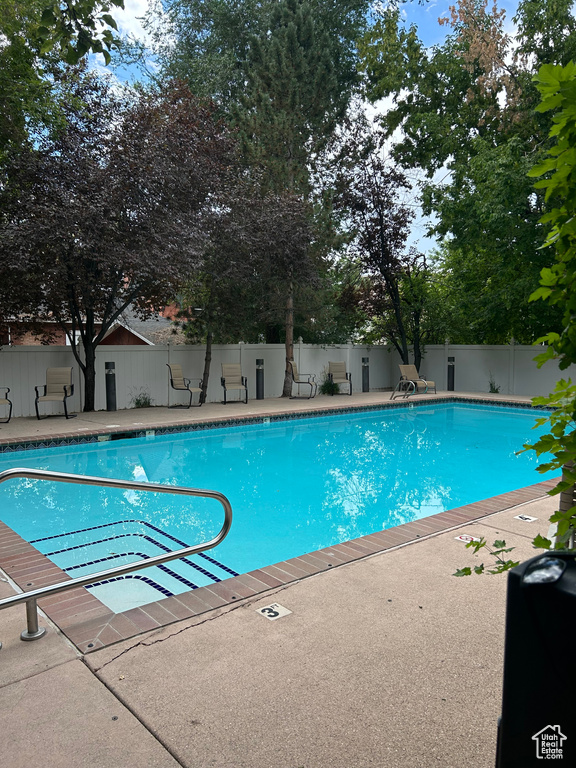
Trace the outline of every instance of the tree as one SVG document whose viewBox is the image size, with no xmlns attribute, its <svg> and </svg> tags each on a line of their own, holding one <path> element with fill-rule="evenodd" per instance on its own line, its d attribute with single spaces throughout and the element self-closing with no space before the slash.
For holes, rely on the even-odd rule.
<svg viewBox="0 0 576 768">
<path fill-rule="evenodd" d="M 560 320 L 554 307 L 529 307 L 528 296 L 544 261 L 538 246 L 541 241 L 542 196 L 526 181 L 527 169 L 546 153 L 549 118 L 535 111 L 539 96 L 530 78 L 547 56 L 561 58 L 573 49 L 573 14 L 569 0 L 539 3 L 520 2 L 515 20 L 519 29 L 519 47 L 514 47 L 504 28 L 504 16 L 495 6 L 489 11 L 486 0 L 460 0 L 448 21 L 450 32 L 444 43 L 426 52 L 414 28 L 403 29 L 397 9 L 386 13 L 362 45 L 370 98 L 394 97 L 394 108 L 381 119 L 388 136 L 400 127 L 402 134 L 392 153 L 404 167 L 424 169 L 428 177 L 423 190 L 424 211 L 433 216 L 432 231 L 444 240 L 448 259 L 443 272 L 458 303 L 468 304 L 475 324 L 475 336 L 468 332 L 467 342 L 507 341 L 511 336 L 529 342 Z M 543 18 L 550 27 L 550 40 L 540 47 L 532 35 L 544 35 Z M 464 339 L 462 324 L 450 333 Z M 440 169 L 446 170 L 440 183 L 434 177 Z"/>
<path fill-rule="evenodd" d="M 310 165 L 315 155 L 328 143 L 338 123 L 344 116 L 349 97 L 340 93 L 338 80 L 331 56 L 327 32 L 314 19 L 310 5 L 302 0 L 281 0 L 271 14 L 270 27 L 251 37 L 243 70 L 245 78 L 245 88 L 238 105 L 233 111 L 233 119 L 239 130 L 248 164 L 265 168 L 271 188 L 308 193 Z"/>
<path fill-rule="evenodd" d="M 67 0 L 63 3 L 57 0 L 50 5 L 42 4 L 42 14 L 35 31 L 35 36 L 40 46 L 40 52 L 43 56 L 57 46 L 64 61 L 69 64 L 76 65 L 87 53 L 102 54 L 107 65 L 111 61 L 110 51 L 119 44 L 112 30 L 117 30 L 117 24 L 110 12 L 114 7 L 124 9 L 124 0 Z"/>
<path fill-rule="evenodd" d="M 255 186 L 245 179 L 229 179 L 229 186 L 221 198 L 221 203 L 213 215 L 201 263 L 182 291 L 180 319 L 186 334 L 192 342 L 203 342 L 206 348 L 201 401 L 205 401 L 210 370 L 212 342 L 227 343 L 241 339 L 257 341 L 262 338 L 264 326 L 271 322 L 284 322 L 282 302 L 275 301 L 273 296 L 285 293 L 285 284 L 293 270 L 297 270 L 301 279 L 312 285 L 316 282 L 317 273 L 309 257 L 310 244 L 312 236 L 308 208 L 298 196 L 268 192 L 263 194 L 260 186 Z"/>
<path fill-rule="evenodd" d="M 70 76 L 66 121 L 57 134 L 41 137 L 38 148 L 14 156 L 0 201 L 2 209 L 0 252 L 2 256 L 0 289 L 8 301 L 18 301 L 20 311 L 37 320 L 57 322 L 67 333 L 85 380 L 85 411 L 94 410 L 95 350 L 114 321 L 130 305 L 143 316 L 170 301 L 185 277 L 199 263 L 206 236 L 206 219 L 213 208 L 224 172 L 231 159 L 231 141 L 225 128 L 214 119 L 213 109 L 196 101 L 185 87 L 175 83 L 160 94 L 132 95 L 129 101 L 121 98 L 110 82 L 93 74 L 75 73 Z M 75 346 L 77 331 L 81 339 L 82 351 Z"/>
<path fill-rule="evenodd" d="M 542 98 L 537 110 L 552 114 L 553 125 L 550 133 L 553 143 L 546 159 L 531 170 L 531 177 L 543 177 L 535 186 L 545 190 L 546 199 L 554 205 L 541 220 L 550 227 L 545 244 L 548 252 L 554 250 L 555 260 L 551 267 L 542 270 L 540 286 L 531 296 L 532 301 L 542 300 L 559 307 L 562 311 L 563 329 L 560 333 L 553 331 L 538 340 L 547 344 L 547 350 L 536 358 L 540 366 L 551 360 L 557 361 L 561 371 L 576 363 L 576 296 L 574 289 L 576 274 L 576 161 L 574 149 L 576 142 L 576 63 L 570 62 L 565 66 L 545 64 L 534 78 Z M 569 380 L 560 380 L 550 396 L 533 398 L 533 406 L 550 408 L 550 416 L 537 419 L 536 426 L 550 425 L 550 432 L 541 436 L 533 445 L 524 445 L 524 450 L 534 450 L 538 456 L 553 456 L 538 467 L 538 471 L 562 470 L 562 477 L 550 494 L 560 496 L 559 509 L 548 519 L 556 528 L 554 549 L 575 549 L 576 509 L 574 502 L 576 447 L 576 386 Z M 515 566 L 516 562 L 503 560 L 502 555 L 511 551 L 504 541 L 497 541 L 491 554 L 496 557 L 496 567 L 488 573 L 499 573 Z M 538 534 L 533 541 L 535 548 L 552 549 L 552 541 Z M 475 554 L 487 544 L 483 538 L 478 542 L 470 542 Z M 455 572 L 457 576 L 470 575 L 473 569 L 466 567 Z M 485 569 L 483 564 L 474 568 L 474 573 L 483 573 Z"/>
<path fill-rule="evenodd" d="M 283 0 L 272 10 L 270 28 L 251 38 L 244 69 L 247 90 L 233 113 L 233 119 L 239 130 L 244 156 L 249 167 L 262 169 L 267 187 L 277 193 L 283 190 L 308 198 L 310 193 L 309 176 L 314 156 L 328 143 L 347 104 L 347 96 L 342 97 L 330 52 L 331 46 L 326 32 L 314 18 L 309 5 L 301 0 Z M 298 285 L 305 282 L 304 275 L 288 265 L 288 273 L 281 283 L 285 291 L 285 335 L 286 363 L 283 396 L 291 396 L 292 383 L 290 362 L 293 358 L 294 324 L 294 296 Z"/>
<path fill-rule="evenodd" d="M 0 33 L 3 41 L 0 47 L 0 99 L 2 103 L 2 111 L 0 115 L 0 169 L 7 151 L 27 144 L 31 136 L 53 122 L 57 106 L 54 96 L 54 82 L 58 77 L 58 66 L 53 57 L 39 57 L 39 47 L 35 41 L 35 32 L 41 14 L 42 0 L 24 0 L 17 4 L 4 0 L 0 0 Z"/>
<path fill-rule="evenodd" d="M 532 183 L 527 174 L 533 163 L 533 154 L 526 154 L 526 145 L 518 138 L 514 138 L 499 147 L 479 139 L 474 142 L 474 154 L 458 172 L 458 181 L 439 189 L 429 187 L 424 197 L 424 208 L 438 216 L 436 232 L 444 237 L 440 255 L 440 266 L 446 285 L 446 298 L 451 318 L 447 334 L 454 343 L 475 343 L 506 344 L 513 338 L 520 343 L 530 344 L 549 329 L 559 326 L 560 316 L 555 307 L 538 306 L 528 301 L 541 270 L 548 262 L 548 254 L 537 246 L 544 236 L 544 227 L 539 220 L 543 212 L 543 197 L 531 193 Z"/>
<path fill-rule="evenodd" d="M 245 85 L 245 75 L 243 64 L 247 59 L 251 38 L 255 35 L 266 36 L 270 29 L 271 18 L 278 5 L 277 0 L 243 0 L 242 4 L 234 0 L 164 0 L 160 9 L 154 9 L 147 15 L 146 26 L 155 39 L 155 51 L 161 66 L 160 78 L 175 77 L 185 80 L 195 94 L 213 99 L 226 111 L 241 98 Z M 356 40 L 366 25 L 366 15 L 370 4 L 369 0 L 341 0 L 337 3 L 327 3 L 322 0 L 309 0 L 315 22 L 326 32 L 328 50 L 337 74 L 340 98 L 348 98 L 358 79 L 356 64 Z M 165 30 L 168 19 L 170 34 Z"/>
<path fill-rule="evenodd" d="M 439 276 L 428 264 L 424 255 L 412 250 L 397 277 L 400 312 L 396 310 L 384 280 L 374 276 L 360 285 L 359 302 L 369 319 L 368 326 L 361 338 L 366 342 L 372 344 L 390 341 L 402 357 L 402 332 L 413 350 L 414 363 L 419 371 L 425 351 L 426 344 L 444 343 L 447 330 L 447 314 Z M 398 323 L 398 317 L 402 318 L 402 328 Z M 402 362 L 408 362 L 404 357 Z"/>
<path fill-rule="evenodd" d="M 424 267 L 423 256 L 407 246 L 410 224 L 414 216 L 412 210 L 400 200 L 400 196 L 410 190 L 410 185 L 405 175 L 385 159 L 382 143 L 382 135 L 378 132 L 372 132 L 359 116 L 355 116 L 335 160 L 336 170 L 334 182 L 335 196 L 335 208 L 340 214 L 343 228 L 348 232 L 349 242 L 348 248 L 359 264 L 362 275 L 370 279 L 364 283 L 362 306 L 369 317 L 379 316 L 381 322 L 386 317 L 387 338 L 392 342 L 404 363 L 409 364 L 409 343 L 415 343 L 416 363 L 418 368 L 421 360 L 419 321 L 423 308 L 415 299 L 415 284 Z M 410 321 L 415 334 L 409 332 Z"/>
<path fill-rule="evenodd" d="M 210 94 L 238 128 L 247 168 L 266 181 L 266 189 L 278 194 L 299 194 L 304 199 L 310 199 L 309 175 L 317 152 L 329 141 L 338 122 L 343 116 L 357 80 L 355 38 L 365 24 L 365 14 L 368 4 L 365 0 L 347 0 L 334 5 L 317 0 L 292 0 L 234 3 L 229 0 L 187 1 L 175 0 L 168 5 L 176 43 L 159 51 L 164 71 L 175 71 L 186 78 L 196 92 Z M 285 396 L 291 393 L 290 359 L 293 355 L 294 319 L 298 294 L 305 288 L 306 279 L 293 268 L 288 280 L 284 282 L 284 333 L 286 349 Z M 310 254 L 311 262 L 320 262 L 320 230 L 315 237 L 315 252 Z"/>
</svg>

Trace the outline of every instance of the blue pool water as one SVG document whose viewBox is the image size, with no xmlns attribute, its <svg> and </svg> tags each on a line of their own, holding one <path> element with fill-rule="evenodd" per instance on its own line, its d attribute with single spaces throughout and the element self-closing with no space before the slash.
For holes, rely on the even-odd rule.
<svg viewBox="0 0 576 768">
<path fill-rule="evenodd" d="M 235 427 L 22 452 L 0 456 L 0 471 L 16 466 L 219 490 L 231 500 L 234 516 L 231 532 L 223 543 L 206 554 L 144 570 L 117 583 L 91 587 L 93 593 L 114 610 L 123 610 L 347 540 L 541 481 L 534 452 L 515 455 L 525 442 L 533 442 L 539 433 L 532 429 L 537 412 L 521 409 L 463 404 L 438 404 Z M 221 527 L 222 507 L 216 501 L 28 480 L 11 480 L 0 486 L 0 519 L 74 577 L 211 539 Z"/>
</svg>

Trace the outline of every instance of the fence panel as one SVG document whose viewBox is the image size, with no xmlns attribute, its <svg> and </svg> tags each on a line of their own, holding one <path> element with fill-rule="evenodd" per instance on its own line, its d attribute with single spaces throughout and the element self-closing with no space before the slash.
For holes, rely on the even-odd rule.
<svg viewBox="0 0 576 768">
<path fill-rule="evenodd" d="M 534 396 L 550 392 L 561 377 L 576 379 L 576 365 L 561 373 L 553 361 L 538 369 L 533 359 L 539 351 L 538 347 L 515 345 L 491 346 L 453 345 L 428 345 L 421 368 L 422 372 L 436 383 L 439 390 L 447 390 L 448 358 L 454 358 L 455 391 L 481 393 L 489 392 L 491 378 L 502 394 Z M 136 395 L 146 393 L 156 407 L 182 403 L 182 396 L 170 389 L 167 362 L 181 363 L 184 374 L 196 384 L 201 378 L 204 367 L 204 347 L 199 345 L 120 346 L 99 346 L 96 357 L 96 410 L 106 410 L 105 362 L 115 362 L 117 409 L 131 408 Z M 69 404 L 71 412 L 80 412 L 84 399 L 84 381 L 70 346 L 15 346 L 2 348 L 0 352 L 0 385 L 10 387 L 15 416 L 34 416 L 34 387 L 44 383 L 48 367 L 73 366 L 74 395 Z M 390 346 L 366 347 L 349 344 L 329 346 L 295 343 L 294 354 L 300 371 L 315 374 L 319 384 L 324 380 L 329 361 L 344 361 L 352 376 L 353 392 L 362 392 L 362 358 L 369 358 L 370 390 L 392 389 L 399 379 L 398 354 Z M 222 363 L 240 363 L 248 382 L 249 399 L 256 398 L 256 359 L 264 359 L 264 398 L 281 397 L 284 376 L 285 352 L 283 345 L 237 344 L 233 345 L 213 346 L 207 402 L 221 402 L 223 397 L 220 381 Z M 42 412 L 60 412 L 62 406 L 45 404 Z"/>
</svg>

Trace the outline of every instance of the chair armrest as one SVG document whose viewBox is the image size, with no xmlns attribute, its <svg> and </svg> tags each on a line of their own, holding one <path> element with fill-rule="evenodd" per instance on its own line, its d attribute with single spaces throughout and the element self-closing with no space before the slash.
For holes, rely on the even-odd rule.
<svg viewBox="0 0 576 768">
<path fill-rule="evenodd" d="M 198 388 L 202 389 L 202 385 L 203 383 L 201 379 L 198 383 Z"/>
<path fill-rule="evenodd" d="M 10 392 L 10 388 L 8 387 L 6 387 L 0 386 L 0 391 L 4 390 L 6 395 Z"/>
<path fill-rule="evenodd" d="M 347 372 L 346 373 L 346 378 L 349 382 L 351 379 L 351 373 Z"/>
<path fill-rule="evenodd" d="M 46 385 L 37 385 L 39 386 L 35 386 L 36 396 L 37 398 L 46 394 Z M 42 393 L 38 390 L 43 390 L 43 393 Z"/>
<path fill-rule="evenodd" d="M 183 379 L 185 387 L 189 388 L 191 381 L 191 380 L 185 377 Z"/>
<path fill-rule="evenodd" d="M 221 383 L 222 387 L 226 388 L 226 381 L 224 377 L 221 377 Z"/>
<path fill-rule="evenodd" d="M 73 384 L 71 385 L 64 385 L 63 390 L 64 388 L 64 391 L 65 397 L 69 397 L 73 395 L 74 391 L 74 386 Z"/>
<path fill-rule="evenodd" d="M 241 378 L 242 382 L 243 385 L 247 387 L 247 377 L 242 376 Z"/>
<path fill-rule="evenodd" d="M 328 380 L 331 382 L 333 381 L 333 374 L 329 372 L 327 375 Z"/>
</svg>

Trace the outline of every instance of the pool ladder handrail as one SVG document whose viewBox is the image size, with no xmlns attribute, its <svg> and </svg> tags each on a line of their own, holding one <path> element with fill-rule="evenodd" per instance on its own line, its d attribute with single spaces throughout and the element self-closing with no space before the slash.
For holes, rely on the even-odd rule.
<svg viewBox="0 0 576 768">
<path fill-rule="evenodd" d="M 24 468 L 16 468 L 0 472 L 0 484 L 12 478 L 21 478 L 125 489 L 129 490 L 155 492 L 209 498 L 219 501 L 224 508 L 224 522 L 218 534 L 212 539 L 206 542 L 116 567 L 14 595 L 0 600 L 0 610 L 26 602 L 27 630 L 21 633 L 21 639 L 28 641 L 39 639 L 45 635 L 46 629 L 38 626 L 37 600 L 41 598 L 100 581 L 185 557 L 214 548 L 228 535 L 232 522 L 232 509 L 229 500 L 221 493 L 216 491 L 178 486 L 171 486 L 154 483 L 103 478 L 92 476 Z"/>
</svg>

